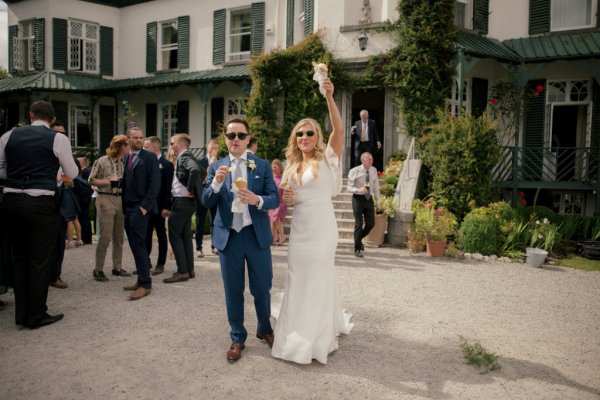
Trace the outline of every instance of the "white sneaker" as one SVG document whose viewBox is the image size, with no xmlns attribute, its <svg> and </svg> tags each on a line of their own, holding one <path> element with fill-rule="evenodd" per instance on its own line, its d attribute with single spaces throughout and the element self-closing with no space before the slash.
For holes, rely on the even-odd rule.
<svg viewBox="0 0 600 400">
<path fill-rule="evenodd" d="M 201 251 L 203 250 L 198 250 L 196 254 L 197 256 L 197 258 L 203 258 L 204 256 L 203 252 Z"/>
</svg>

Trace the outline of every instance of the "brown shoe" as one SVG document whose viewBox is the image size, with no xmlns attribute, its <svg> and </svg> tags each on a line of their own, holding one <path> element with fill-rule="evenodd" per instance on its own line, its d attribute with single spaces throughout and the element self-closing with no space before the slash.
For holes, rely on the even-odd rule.
<svg viewBox="0 0 600 400">
<path fill-rule="evenodd" d="M 176 272 L 170 278 L 166 278 L 162 281 L 165 283 L 170 283 L 181 282 L 189 280 L 190 276 L 189 273 L 182 273 Z"/>
<path fill-rule="evenodd" d="M 195 271 L 190 271 L 189 273 L 189 277 L 190 279 L 194 279 L 196 276 Z"/>
<path fill-rule="evenodd" d="M 259 339 L 267 343 L 270 348 L 272 348 L 274 340 L 274 335 L 273 333 L 265 334 L 257 333 L 256 336 Z"/>
<path fill-rule="evenodd" d="M 60 278 L 59 277 L 56 281 L 50 282 L 49 281 L 49 286 L 56 287 L 54 288 L 64 289 L 68 288 L 68 284 L 67 284 Z"/>
<path fill-rule="evenodd" d="M 135 284 L 127 286 L 124 286 L 123 289 L 127 291 L 135 291 L 140 287 L 138 283 L 135 283 Z"/>
<path fill-rule="evenodd" d="M 137 300 L 142 298 L 150 294 L 152 289 L 140 287 L 132 293 L 129 295 L 130 300 Z"/>
<path fill-rule="evenodd" d="M 238 361 L 241 357 L 241 353 L 244 348 L 245 348 L 245 344 L 243 343 L 233 343 L 230 347 L 227 353 L 227 360 L 231 363 Z"/>
</svg>

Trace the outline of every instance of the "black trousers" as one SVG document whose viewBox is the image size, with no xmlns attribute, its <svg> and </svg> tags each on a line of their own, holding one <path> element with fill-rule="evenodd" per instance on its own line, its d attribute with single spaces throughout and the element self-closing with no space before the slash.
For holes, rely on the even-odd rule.
<svg viewBox="0 0 600 400">
<path fill-rule="evenodd" d="M 204 223 L 208 209 L 204 205 L 200 203 L 196 209 L 196 227 L 195 234 L 196 250 L 201 252 L 202 248 L 204 231 Z M 212 234 L 212 224 L 216 216 L 217 209 L 216 207 L 210 208 L 211 218 L 211 236 Z M 211 248 L 215 248 L 212 245 L 212 240 L 211 243 Z"/>
<path fill-rule="evenodd" d="M 166 262 L 168 247 L 168 242 L 165 222 L 166 224 L 165 218 L 158 214 L 152 214 L 149 220 L 146 238 L 146 245 L 148 252 L 148 256 L 150 256 L 152 251 L 152 240 L 153 232 L 156 231 L 158 242 L 158 252 L 157 265 L 160 265 L 164 266 Z"/>
<path fill-rule="evenodd" d="M 354 250 L 363 250 L 362 239 L 371 231 L 375 224 L 375 216 L 373 199 L 371 198 L 367 199 L 364 195 L 352 195 L 352 206 L 355 223 L 354 228 Z"/>
<path fill-rule="evenodd" d="M 171 210 L 168 221 L 169 239 L 176 261 L 178 273 L 188 273 L 194 270 L 193 245 L 191 227 L 191 218 L 195 210 L 194 198 L 180 197 L 174 197 Z"/>
<path fill-rule="evenodd" d="M 50 277 L 50 282 L 54 282 L 61 277 L 62 270 L 62 266 L 64 259 L 67 231 L 67 221 L 61 216 L 59 216 L 60 220 L 60 225 L 58 238 L 57 245 L 57 255 L 56 257 L 57 261 L 55 266 L 51 272 Z"/>
<path fill-rule="evenodd" d="M 81 239 L 84 244 L 92 244 L 92 229 L 89 210 L 90 206 L 90 201 L 81 201 L 81 210 L 78 215 L 78 219 L 80 223 L 81 227 L 81 235 L 82 235 Z"/>
<path fill-rule="evenodd" d="M 126 205 L 124 212 L 124 224 L 130 248 L 133 254 L 138 274 L 137 284 L 142 287 L 147 288 L 152 288 L 152 283 L 150 273 L 151 267 L 145 241 L 150 213 L 143 215 L 139 205 Z"/>
<path fill-rule="evenodd" d="M 48 285 L 51 271 L 56 265 L 57 246 L 60 218 L 56 201 L 53 196 L 30 196 L 25 194 L 5 193 L 1 205 L 3 223 L 7 223 L 9 245 L 13 254 L 12 271 L 12 276 L 15 299 L 15 322 L 20 325 L 35 325 L 45 316 L 47 309 L 46 303 L 48 292 Z"/>
</svg>

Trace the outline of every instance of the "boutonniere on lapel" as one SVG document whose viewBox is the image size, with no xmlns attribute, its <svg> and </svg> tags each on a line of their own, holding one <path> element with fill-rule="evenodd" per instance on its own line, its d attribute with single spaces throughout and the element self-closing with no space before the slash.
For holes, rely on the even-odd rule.
<svg viewBox="0 0 600 400">
<path fill-rule="evenodd" d="M 164 168 L 162 164 L 159 164 L 159 169 L 163 169 Z"/>
<path fill-rule="evenodd" d="M 256 165 L 254 160 L 250 159 L 249 161 L 248 159 L 248 168 L 252 171 L 254 171 L 256 169 Z"/>
</svg>

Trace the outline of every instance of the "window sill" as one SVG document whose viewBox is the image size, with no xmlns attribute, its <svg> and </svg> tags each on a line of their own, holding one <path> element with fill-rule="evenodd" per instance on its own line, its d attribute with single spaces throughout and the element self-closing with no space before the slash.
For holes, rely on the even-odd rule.
<svg viewBox="0 0 600 400">
<path fill-rule="evenodd" d="M 182 71 L 178 68 L 172 68 L 174 69 L 162 70 L 158 70 L 153 73 L 156 75 L 171 73 L 179 73 Z"/>
<path fill-rule="evenodd" d="M 247 60 L 231 61 L 227 61 L 222 64 L 224 66 L 232 66 L 241 65 L 245 65 L 249 64 L 251 60 L 249 59 Z"/>
<path fill-rule="evenodd" d="M 74 71 L 68 70 L 64 72 L 66 73 L 64 74 L 78 76 L 93 77 L 98 78 L 102 78 L 102 76 L 100 73 L 96 72 L 90 72 Z"/>
<path fill-rule="evenodd" d="M 584 33 L 592 32 L 596 32 L 600 31 L 600 29 L 599 29 L 595 27 L 590 27 L 586 28 L 581 28 L 565 29 L 550 31 L 545 34 L 556 36 L 563 34 Z"/>
<path fill-rule="evenodd" d="M 385 22 L 375 22 L 375 23 L 352 25 L 350 25 L 340 26 L 339 31 L 343 33 L 344 32 L 359 32 L 363 30 L 368 30 L 381 29 L 389 25 Z"/>
</svg>

